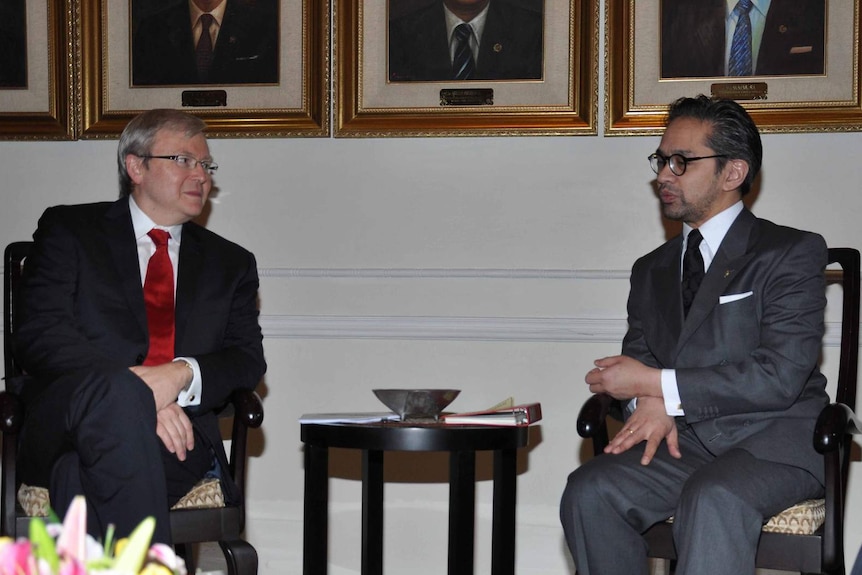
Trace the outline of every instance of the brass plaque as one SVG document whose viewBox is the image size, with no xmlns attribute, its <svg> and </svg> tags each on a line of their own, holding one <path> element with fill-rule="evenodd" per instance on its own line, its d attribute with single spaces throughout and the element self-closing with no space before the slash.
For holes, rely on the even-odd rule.
<svg viewBox="0 0 862 575">
<path fill-rule="evenodd" d="M 493 105 L 494 94 L 493 89 L 442 89 L 440 92 L 440 106 L 474 106 Z"/>
<path fill-rule="evenodd" d="M 711 96 L 725 99 L 742 100 L 767 100 L 768 86 L 766 82 L 734 82 L 732 83 L 716 83 L 711 85 Z"/>
<path fill-rule="evenodd" d="M 182 106 L 187 107 L 202 107 L 227 106 L 227 96 L 225 90 L 187 90 L 182 92 Z"/>
</svg>

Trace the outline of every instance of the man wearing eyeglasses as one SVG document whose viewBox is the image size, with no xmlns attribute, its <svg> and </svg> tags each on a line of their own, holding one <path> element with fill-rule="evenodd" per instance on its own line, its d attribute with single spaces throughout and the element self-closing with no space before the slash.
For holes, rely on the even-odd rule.
<svg viewBox="0 0 862 575">
<path fill-rule="evenodd" d="M 25 262 L 13 351 L 29 376 L 21 392 L 29 411 L 21 436 L 20 478 L 25 484 L 49 487 L 52 507 L 62 515 L 75 494 L 87 496 L 89 532 L 102 538 L 110 522 L 116 525 L 118 537 L 126 536 L 145 516 L 156 516 L 155 541 L 170 543 L 169 508 L 204 477 L 219 478 L 226 501 L 235 502 L 240 494 L 231 480 L 214 410 L 225 404 L 235 389 L 256 387 L 266 369 L 257 306 L 258 278 L 253 254 L 194 223 L 206 205 L 217 166 L 209 152 L 202 120 L 175 110 L 152 110 L 132 119 L 121 136 L 117 156 L 121 193 L 119 201 L 48 208 L 40 219 L 32 252 Z"/>
<path fill-rule="evenodd" d="M 760 169 L 762 152 L 758 130 L 745 110 L 735 102 L 701 97 L 679 99 L 671 105 L 664 135 L 649 163 L 657 175 L 658 195 L 665 218 L 682 222 L 682 233 L 637 261 L 632 269 L 626 334 L 620 355 L 598 359 L 585 380 L 593 393 L 605 393 L 624 402 L 626 415 L 623 427 L 600 456 L 579 467 L 570 475 L 561 503 L 561 520 L 579 575 L 647 574 L 646 546 L 641 533 L 672 515 L 677 560 L 676 575 L 754 574 L 755 552 L 763 522 L 773 515 L 802 500 L 823 497 L 823 465 L 811 442 L 816 417 L 828 401 L 818 363 L 824 329 L 826 244 L 821 236 L 781 226 L 754 216 L 742 203 Z"/>
</svg>

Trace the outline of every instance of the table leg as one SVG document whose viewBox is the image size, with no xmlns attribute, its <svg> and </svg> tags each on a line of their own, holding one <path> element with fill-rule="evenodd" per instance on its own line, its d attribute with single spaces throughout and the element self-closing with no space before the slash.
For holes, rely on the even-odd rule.
<svg viewBox="0 0 862 575">
<path fill-rule="evenodd" d="M 449 537 L 448 550 L 448 575 L 473 575 L 474 569 L 474 533 L 475 511 L 475 451 L 452 451 L 450 455 Z"/>
<path fill-rule="evenodd" d="M 328 448 L 306 444 L 305 449 L 304 521 L 303 560 L 303 575 L 327 575 L 328 551 Z"/>
<path fill-rule="evenodd" d="M 363 450 L 362 469 L 362 546 L 361 575 L 382 575 L 383 571 L 383 496 L 384 492 L 383 473 L 383 452 L 374 450 Z"/>
<path fill-rule="evenodd" d="M 494 484 L 493 507 L 492 544 L 492 575 L 514 575 L 515 569 L 516 492 L 517 472 L 517 452 L 514 448 L 494 451 Z"/>
</svg>

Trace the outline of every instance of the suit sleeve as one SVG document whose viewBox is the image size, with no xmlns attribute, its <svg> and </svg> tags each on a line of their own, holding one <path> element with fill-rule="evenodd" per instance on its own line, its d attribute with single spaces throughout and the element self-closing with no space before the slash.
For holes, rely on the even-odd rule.
<svg viewBox="0 0 862 575">
<path fill-rule="evenodd" d="M 109 369 L 125 367 L 123 359 L 110 354 L 111 348 L 85 333 L 86 328 L 76 317 L 76 295 L 81 282 L 81 257 L 84 247 L 65 224 L 62 209 L 50 208 L 43 214 L 34 237 L 34 246 L 24 265 L 22 290 L 16 304 L 17 326 L 13 341 L 16 356 L 27 373 L 45 381 L 51 380 L 65 373 L 86 369 Z"/>
<path fill-rule="evenodd" d="M 827 260 L 827 249 L 823 238 L 814 234 L 803 234 L 799 240 L 783 245 L 771 247 L 769 256 L 759 258 L 749 264 L 762 267 L 763 279 L 755 284 L 762 293 L 753 293 L 751 309 L 740 312 L 714 327 L 714 333 L 723 333 L 727 346 L 724 358 L 713 365 L 701 367 L 676 367 L 677 379 L 687 420 L 693 422 L 727 415 L 786 411 L 795 404 L 822 392 L 813 382 L 824 334 L 825 282 L 824 270 Z M 704 352 L 714 356 L 714 350 Z"/>
<path fill-rule="evenodd" d="M 259 282 L 256 261 L 252 254 L 243 250 L 244 256 L 230 297 L 228 313 L 220 343 L 211 351 L 193 355 L 200 365 L 203 389 L 199 410 L 206 411 L 217 408 L 225 404 L 234 390 L 239 389 L 253 390 L 259 382 L 266 370 L 257 302 Z"/>
</svg>

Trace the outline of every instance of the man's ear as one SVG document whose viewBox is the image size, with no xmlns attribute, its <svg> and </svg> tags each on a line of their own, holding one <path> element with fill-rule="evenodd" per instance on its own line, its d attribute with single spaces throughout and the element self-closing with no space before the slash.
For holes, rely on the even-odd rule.
<svg viewBox="0 0 862 575">
<path fill-rule="evenodd" d="M 747 162 L 741 159 L 730 159 L 725 166 L 725 188 L 728 190 L 735 190 L 741 188 L 744 183 L 749 171 L 749 166 Z"/>
<path fill-rule="evenodd" d="M 144 159 L 133 154 L 126 154 L 125 161 L 126 170 L 133 183 L 140 184 L 143 175 L 144 167 L 143 163 Z"/>
</svg>

